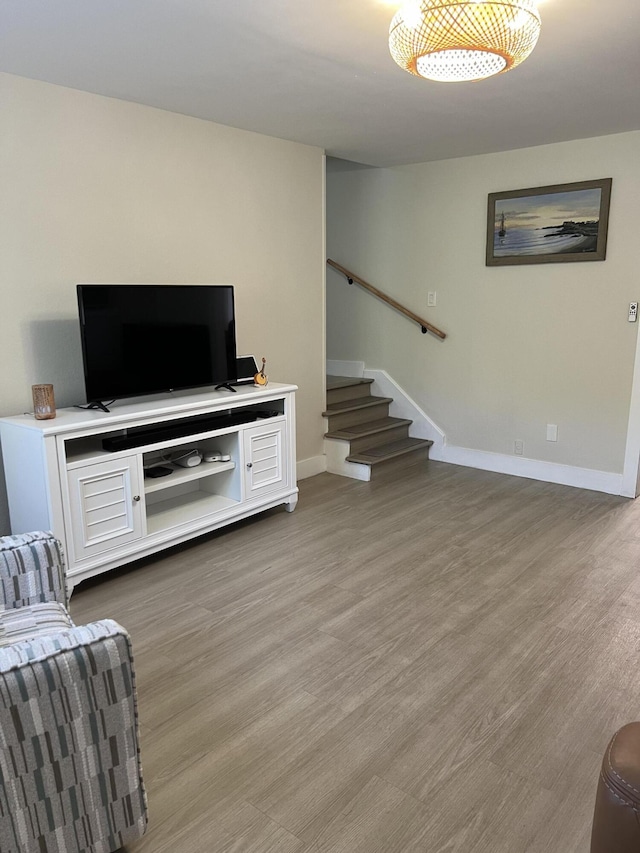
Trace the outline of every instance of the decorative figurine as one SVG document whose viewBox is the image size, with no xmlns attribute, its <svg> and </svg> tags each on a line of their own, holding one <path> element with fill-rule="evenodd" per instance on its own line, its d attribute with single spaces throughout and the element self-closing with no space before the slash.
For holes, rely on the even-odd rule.
<svg viewBox="0 0 640 853">
<path fill-rule="evenodd" d="M 262 387 L 268 385 L 268 378 L 265 372 L 266 359 L 263 356 L 262 361 L 262 367 L 260 371 L 254 375 L 254 385 L 258 387 Z"/>
</svg>

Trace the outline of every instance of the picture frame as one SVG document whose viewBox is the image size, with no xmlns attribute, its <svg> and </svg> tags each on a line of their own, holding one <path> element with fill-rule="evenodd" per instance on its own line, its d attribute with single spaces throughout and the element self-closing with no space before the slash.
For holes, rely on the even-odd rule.
<svg viewBox="0 0 640 853">
<path fill-rule="evenodd" d="M 612 178 L 602 179 L 492 193 L 488 197 L 486 257 L 486 266 L 493 266 L 592 261 L 605 261 Z"/>
</svg>

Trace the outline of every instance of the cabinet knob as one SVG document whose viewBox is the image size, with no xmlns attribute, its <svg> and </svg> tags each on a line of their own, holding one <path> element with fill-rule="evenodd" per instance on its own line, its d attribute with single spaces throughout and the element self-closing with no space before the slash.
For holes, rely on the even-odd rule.
<svg viewBox="0 0 640 853">
<path fill-rule="evenodd" d="M 252 464 L 250 461 L 249 464 L 248 462 L 246 466 L 248 470 L 252 468 Z"/>
<path fill-rule="evenodd" d="M 140 495 L 134 495 L 133 497 L 133 501 L 135 502 L 139 502 L 141 498 L 140 499 Z"/>
</svg>

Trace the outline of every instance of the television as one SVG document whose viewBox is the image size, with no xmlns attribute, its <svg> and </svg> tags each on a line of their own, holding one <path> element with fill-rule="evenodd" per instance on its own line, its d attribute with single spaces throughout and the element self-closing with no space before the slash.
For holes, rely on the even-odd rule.
<svg viewBox="0 0 640 853">
<path fill-rule="evenodd" d="M 186 285 L 78 284 L 77 290 L 87 403 L 102 407 L 105 401 L 199 387 L 223 385 L 236 381 L 236 357 L 234 291 L 232 285 Z"/>
</svg>

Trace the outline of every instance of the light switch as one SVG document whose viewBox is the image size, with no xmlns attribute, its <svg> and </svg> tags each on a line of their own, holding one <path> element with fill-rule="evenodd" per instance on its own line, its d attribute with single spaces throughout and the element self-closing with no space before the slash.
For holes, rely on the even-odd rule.
<svg viewBox="0 0 640 853">
<path fill-rule="evenodd" d="M 547 424 L 546 440 L 549 441 L 557 442 L 558 438 L 558 429 L 557 425 L 553 424 Z"/>
<path fill-rule="evenodd" d="M 435 292 L 428 292 L 428 298 L 427 303 L 428 307 L 435 307 L 437 303 L 437 293 Z"/>
</svg>

